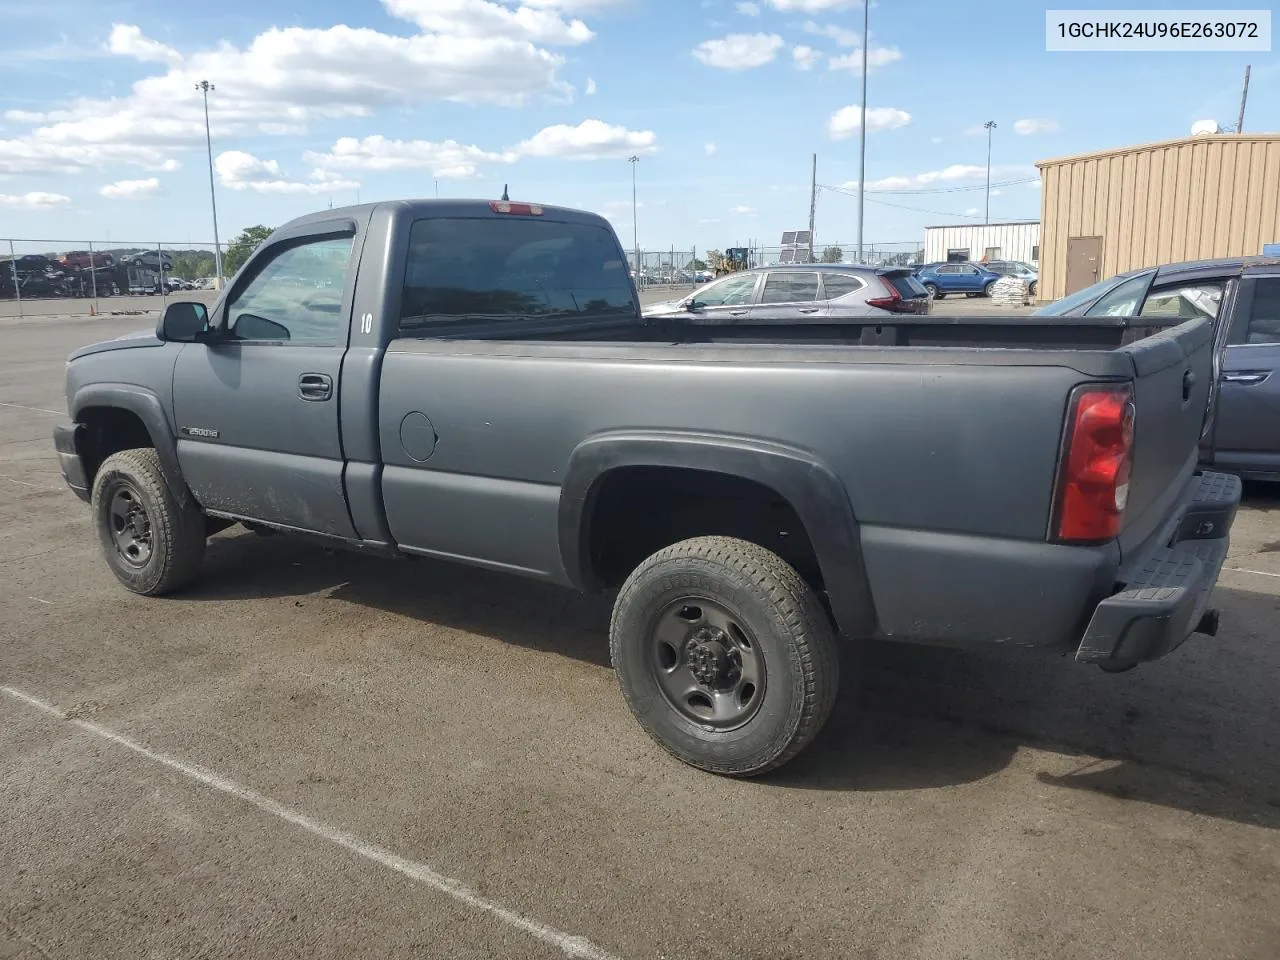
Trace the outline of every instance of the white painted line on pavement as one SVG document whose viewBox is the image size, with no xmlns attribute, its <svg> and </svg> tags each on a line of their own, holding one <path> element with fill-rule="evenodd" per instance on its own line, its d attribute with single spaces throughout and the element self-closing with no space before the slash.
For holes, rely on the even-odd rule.
<svg viewBox="0 0 1280 960">
<path fill-rule="evenodd" d="M 34 596 L 28 596 L 28 599 L 34 601 L 38 603 L 49 605 L 54 605 L 52 601 L 45 600 Z"/>
<path fill-rule="evenodd" d="M 1245 568 L 1233 567 L 1226 567 L 1225 569 L 1229 571 L 1253 574 L 1255 575 L 1280 579 L 1280 573 L 1269 572 Z"/>
<path fill-rule="evenodd" d="M 60 416 L 64 416 L 65 412 L 36 407 L 22 404 L 7 402 L 0 402 L 0 406 L 16 408 Z"/>
<path fill-rule="evenodd" d="M 9 482 L 37 489 L 56 489 L 53 488 L 31 483 L 6 476 L 0 476 L 0 478 Z"/>
<path fill-rule="evenodd" d="M 424 864 L 404 858 L 389 850 L 327 825 L 203 767 L 176 759 L 155 751 L 95 723 L 68 717 L 54 705 L 15 688 L 0 685 L 0 691 L 25 704 L 135 753 L 209 787 L 238 799 L 336 845 L 443 893 L 468 906 L 487 913 L 545 943 L 561 949 L 568 957 L 586 960 L 620 960 L 586 939 L 562 932 L 483 897 L 459 881 L 441 874 Z"/>
</svg>

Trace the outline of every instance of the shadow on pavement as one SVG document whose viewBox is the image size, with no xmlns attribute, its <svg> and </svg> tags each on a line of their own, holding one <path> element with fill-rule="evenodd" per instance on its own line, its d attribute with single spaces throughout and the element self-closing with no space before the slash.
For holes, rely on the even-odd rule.
<svg viewBox="0 0 1280 960">
<path fill-rule="evenodd" d="M 1076 664 L 1068 657 L 1008 649 L 978 652 L 879 643 L 848 651 L 843 692 L 831 720 L 813 745 L 765 783 L 795 789 L 864 791 L 936 788 L 978 781 L 1005 768 L 1022 745 L 1081 757 L 1079 768 L 1065 775 L 1039 774 L 1045 785 L 1084 790 L 1280 829 L 1280 651 L 1272 645 L 1273 624 L 1280 621 L 1280 597 L 1219 587 L 1215 602 L 1224 615 L 1218 639 L 1195 637 L 1165 659 L 1116 676 Z M 226 535 L 211 541 L 208 576 L 181 600 L 224 600 L 303 595 L 328 590 L 328 597 L 608 667 L 609 596 L 583 597 L 565 589 L 501 574 L 430 560 L 396 562 L 321 549 L 289 538 Z"/>
</svg>

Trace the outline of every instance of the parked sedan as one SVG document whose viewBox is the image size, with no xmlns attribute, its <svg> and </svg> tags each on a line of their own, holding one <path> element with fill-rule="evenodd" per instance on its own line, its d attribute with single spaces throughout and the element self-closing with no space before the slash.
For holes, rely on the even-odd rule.
<svg viewBox="0 0 1280 960">
<path fill-rule="evenodd" d="M 807 264 L 803 265 L 778 265 L 741 271 L 715 281 L 681 299 L 652 304 L 643 309 L 644 316 L 685 318 L 695 322 L 751 323 L 754 316 L 771 320 L 838 320 L 842 318 L 884 317 L 896 313 L 929 314 L 931 298 L 906 268 L 879 269 L 841 264 Z"/>
<path fill-rule="evenodd" d="M 1038 271 L 1035 267 L 1020 261 L 1006 261 L 990 261 L 983 265 L 986 269 L 997 274 L 1025 281 L 1028 285 L 1028 292 L 1033 298 L 1036 294 L 1038 282 Z"/>
<path fill-rule="evenodd" d="M 1250 257 L 1180 263 L 1126 272 L 1083 289 L 1036 311 L 1036 315 L 1067 317 L 1206 317 L 1215 318 L 1218 344 L 1223 347 L 1219 368 L 1220 381 L 1213 424 L 1201 441 L 1201 461 L 1251 478 L 1280 481 L 1280 258 Z"/>
<path fill-rule="evenodd" d="M 927 266 L 916 271 L 915 276 L 933 298 L 941 299 L 952 293 L 961 293 L 971 296 L 990 296 L 994 283 L 1000 279 L 1001 275 L 988 270 L 979 264 L 964 262 L 953 262 Z"/>
</svg>

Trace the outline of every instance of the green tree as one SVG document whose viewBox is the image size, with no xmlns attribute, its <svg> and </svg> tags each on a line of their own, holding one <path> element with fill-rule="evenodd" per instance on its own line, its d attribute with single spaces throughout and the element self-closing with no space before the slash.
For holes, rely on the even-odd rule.
<svg viewBox="0 0 1280 960">
<path fill-rule="evenodd" d="M 224 274 L 228 277 L 233 276 L 248 259 L 257 248 L 272 233 L 272 229 L 261 225 L 257 225 L 246 228 L 230 242 L 223 258 L 223 266 Z"/>
<path fill-rule="evenodd" d="M 700 259 L 694 258 L 689 264 L 689 269 L 696 271 L 705 271 L 707 268 L 707 263 Z"/>
<path fill-rule="evenodd" d="M 823 263 L 839 263 L 843 261 L 844 256 L 842 248 L 838 246 L 828 246 L 822 251 L 821 259 Z"/>
</svg>

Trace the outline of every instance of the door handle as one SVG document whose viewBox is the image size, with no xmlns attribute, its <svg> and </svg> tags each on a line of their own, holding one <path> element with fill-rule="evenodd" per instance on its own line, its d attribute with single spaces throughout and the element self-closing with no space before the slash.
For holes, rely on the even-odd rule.
<svg viewBox="0 0 1280 960">
<path fill-rule="evenodd" d="M 1262 372 L 1248 372 L 1228 373 L 1222 374 L 1222 381 L 1228 383 L 1237 383 L 1243 385 L 1254 385 L 1259 384 L 1267 380 L 1270 375 L 1270 371 L 1264 371 Z"/>
<path fill-rule="evenodd" d="M 299 398 L 306 401 L 326 401 L 331 398 L 333 385 L 331 376 L 325 374 L 311 373 L 301 374 L 299 381 Z"/>
<path fill-rule="evenodd" d="M 802 314 L 814 314 L 820 311 L 818 307 L 814 307 L 812 308 L 799 308 L 798 312 Z"/>
<path fill-rule="evenodd" d="M 729 315 L 733 317 L 747 316 L 749 310 L 733 310 L 735 311 L 730 311 Z"/>
</svg>

